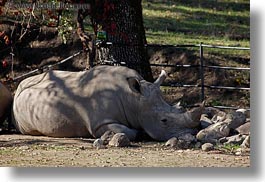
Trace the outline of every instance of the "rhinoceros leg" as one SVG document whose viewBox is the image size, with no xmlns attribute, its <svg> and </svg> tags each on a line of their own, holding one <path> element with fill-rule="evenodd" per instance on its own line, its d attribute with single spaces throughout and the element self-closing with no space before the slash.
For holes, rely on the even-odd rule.
<svg viewBox="0 0 265 182">
<path fill-rule="evenodd" d="M 122 133 L 126 134 L 126 136 L 131 140 L 129 141 L 134 141 L 139 131 L 134 129 L 129 128 L 126 126 L 122 124 L 119 124 L 119 122 L 112 120 L 104 120 L 104 124 L 97 127 L 95 131 L 95 135 L 96 137 L 100 137 L 107 131 L 111 131 L 115 133 Z"/>
</svg>

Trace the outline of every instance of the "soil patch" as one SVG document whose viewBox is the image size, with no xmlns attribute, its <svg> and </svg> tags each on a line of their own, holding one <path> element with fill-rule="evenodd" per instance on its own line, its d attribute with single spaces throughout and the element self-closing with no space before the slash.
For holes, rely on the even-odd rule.
<svg viewBox="0 0 265 182">
<path fill-rule="evenodd" d="M 193 149 L 183 150 L 177 150 L 165 147 L 165 143 L 157 142 L 142 142 L 132 143 L 132 147 L 123 148 L 109 147 L 105 149 L 97 149 L 93 148 L 93 139 L 79 138 L 55 138 L 39 136 L 31 136 L 15 134 L 16 135 L 0 135 L 0 166 L 42 167 L 250 167 L 250 155 L 246 154 L 238 156 L 223 152 L 219 150 L 215 150 L 207 152 Z"/>
</svg>

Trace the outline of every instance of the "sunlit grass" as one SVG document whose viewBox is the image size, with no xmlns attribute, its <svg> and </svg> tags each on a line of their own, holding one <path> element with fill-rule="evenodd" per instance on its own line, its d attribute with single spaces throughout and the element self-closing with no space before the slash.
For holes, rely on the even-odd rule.
<svg viewBox="0 0 265 182">
<path fill-rule="evenodd" d="M 231 0 L 221 1 L 223 6 L 220 7 L 219 1 L 206 1 L 202 3 L 195 1 L 180 1 L 144 0 L 143 3 L 143 8 L 144 24 L 146 31 L 146 35 L 148 43 L 165 44 L 197 44 L 201 42 L 208 44 L 232 46 L 249 47 L 250 45 L 250 39 L 249 32 L 250 34 L 249 6 L 249 2 L 245 0 L 239 0 L 235 1 Z"/>
<path fill-rule="evenodd" d="M 203 35 L 185 35 L 184 33 L 156 31 L 151 30 L 147 30 L 146 32 L 147 42 L 151 44 L 174 44 L 172 45 L 179 44 L 198 44 L 202 42 L 202 43 L 207 44 L 220 45 L 233 46 L 237 46 L 248 47 L 249 45 L 249 41 L 245 40 L 241 40 L 237 41 L 230 40 L 225 37 L 219 37 Z"/>
</svg>

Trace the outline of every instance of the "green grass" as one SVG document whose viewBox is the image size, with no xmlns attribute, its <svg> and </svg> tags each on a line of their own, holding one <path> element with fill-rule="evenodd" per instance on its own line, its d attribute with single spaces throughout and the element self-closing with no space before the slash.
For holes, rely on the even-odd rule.
<svg viewBox="0 0 265 182">
<path fill-rule="evenodd" d="M 226 153 L 229 153 L 234 154 L 235 153 L 237 149 L 241 148 L 240 145 L 236 144 L 224 144 L 226 145 L 221 145 L 216 147 L 216 149 L 217 149 Z"/>
<path fill-rule="evenodd" d="M 205 44 L 229 46 L 244 47 L 250 47 L 250 0 L 168 0 L 143 0 L 143 15 L 145 31 L 148 44 L 163 44 L 167 45 L 194 44 L 204 43 Z M 242 67 L 249 67 L 250 63 L 250 50 L 218 49 L 204 48 L 204 65 Z M 205 69 L 205 84 L 212 85 L 246 87 L 250 87 L 250 74 L 246 71 L 221 70 Z M 217 90 L 205 89 L 207 103 L 213 105 L 223 105 L 249 108 L 249 92 L 245 91 Z M 187 60 L 181 64 L 191 64 L 195 62 L 199 63 L 199 47 L 194 48 L 188 48 L 175 50 L 175 54 L 168 50 L 161 50 L 160 57 L 164 56 L 168 61 L 175 62 L 180 58 L 182 54 L 186 54 Z M 170 78 L 172 82 L 178 82 L 188 84 L 194 84 L 199 83 L 193 75 L 189 75 L 192 70 L 184 72 L 186 69 L 180 69 Z M 195 89 L 190 88 L 186 90 L 177 90 L 186 94 L 181 99 L 181 103 L 193 104 L 198 101 L 199 97 Z M 177 100 L 180 96 L 176 97 L 175 94 L 179 92 L 173 91 L 168 95 L 168 101 Z M 163 92 L 169 88 L 162 88 Z"/>
<path fill-rule="evenodd" d="M 250 43 L 250 22 L 249 1 L 243 0 L 232 0 L 220 1 L 206 0 L 202 1 L 188 0 L 187 1 L 181 0 L 171 0 L 167 1 L 159 0 L 143 0 L 143 8 L 144 24 L 146 31 L 146 35 L 148 43 L 167 44 L 197 44 L 201 42 L 208 44 L 232 46 L 236 46 L 249 47 Z"/>
</svg>

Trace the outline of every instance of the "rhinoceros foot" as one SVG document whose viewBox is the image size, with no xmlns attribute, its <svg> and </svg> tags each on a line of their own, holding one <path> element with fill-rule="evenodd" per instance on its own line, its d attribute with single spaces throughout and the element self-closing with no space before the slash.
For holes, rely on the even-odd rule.
<svg viewBox="0 0 265 182">
<path fill-rule="evenodd" d="M 109 130 L 105 132 L 100 138 L 103 142 L 104 145 L 107 145 L 113 137 L 113 136 L 116 134 L 112 131 Z"/>
<path fill-rule="evenodd" d="M 109 142 L 109 146 L 120 147 L 126 147 L 130 146 L 130 141 L 128 137 L 123 133 L 116 133 Z"/>
</svg>

